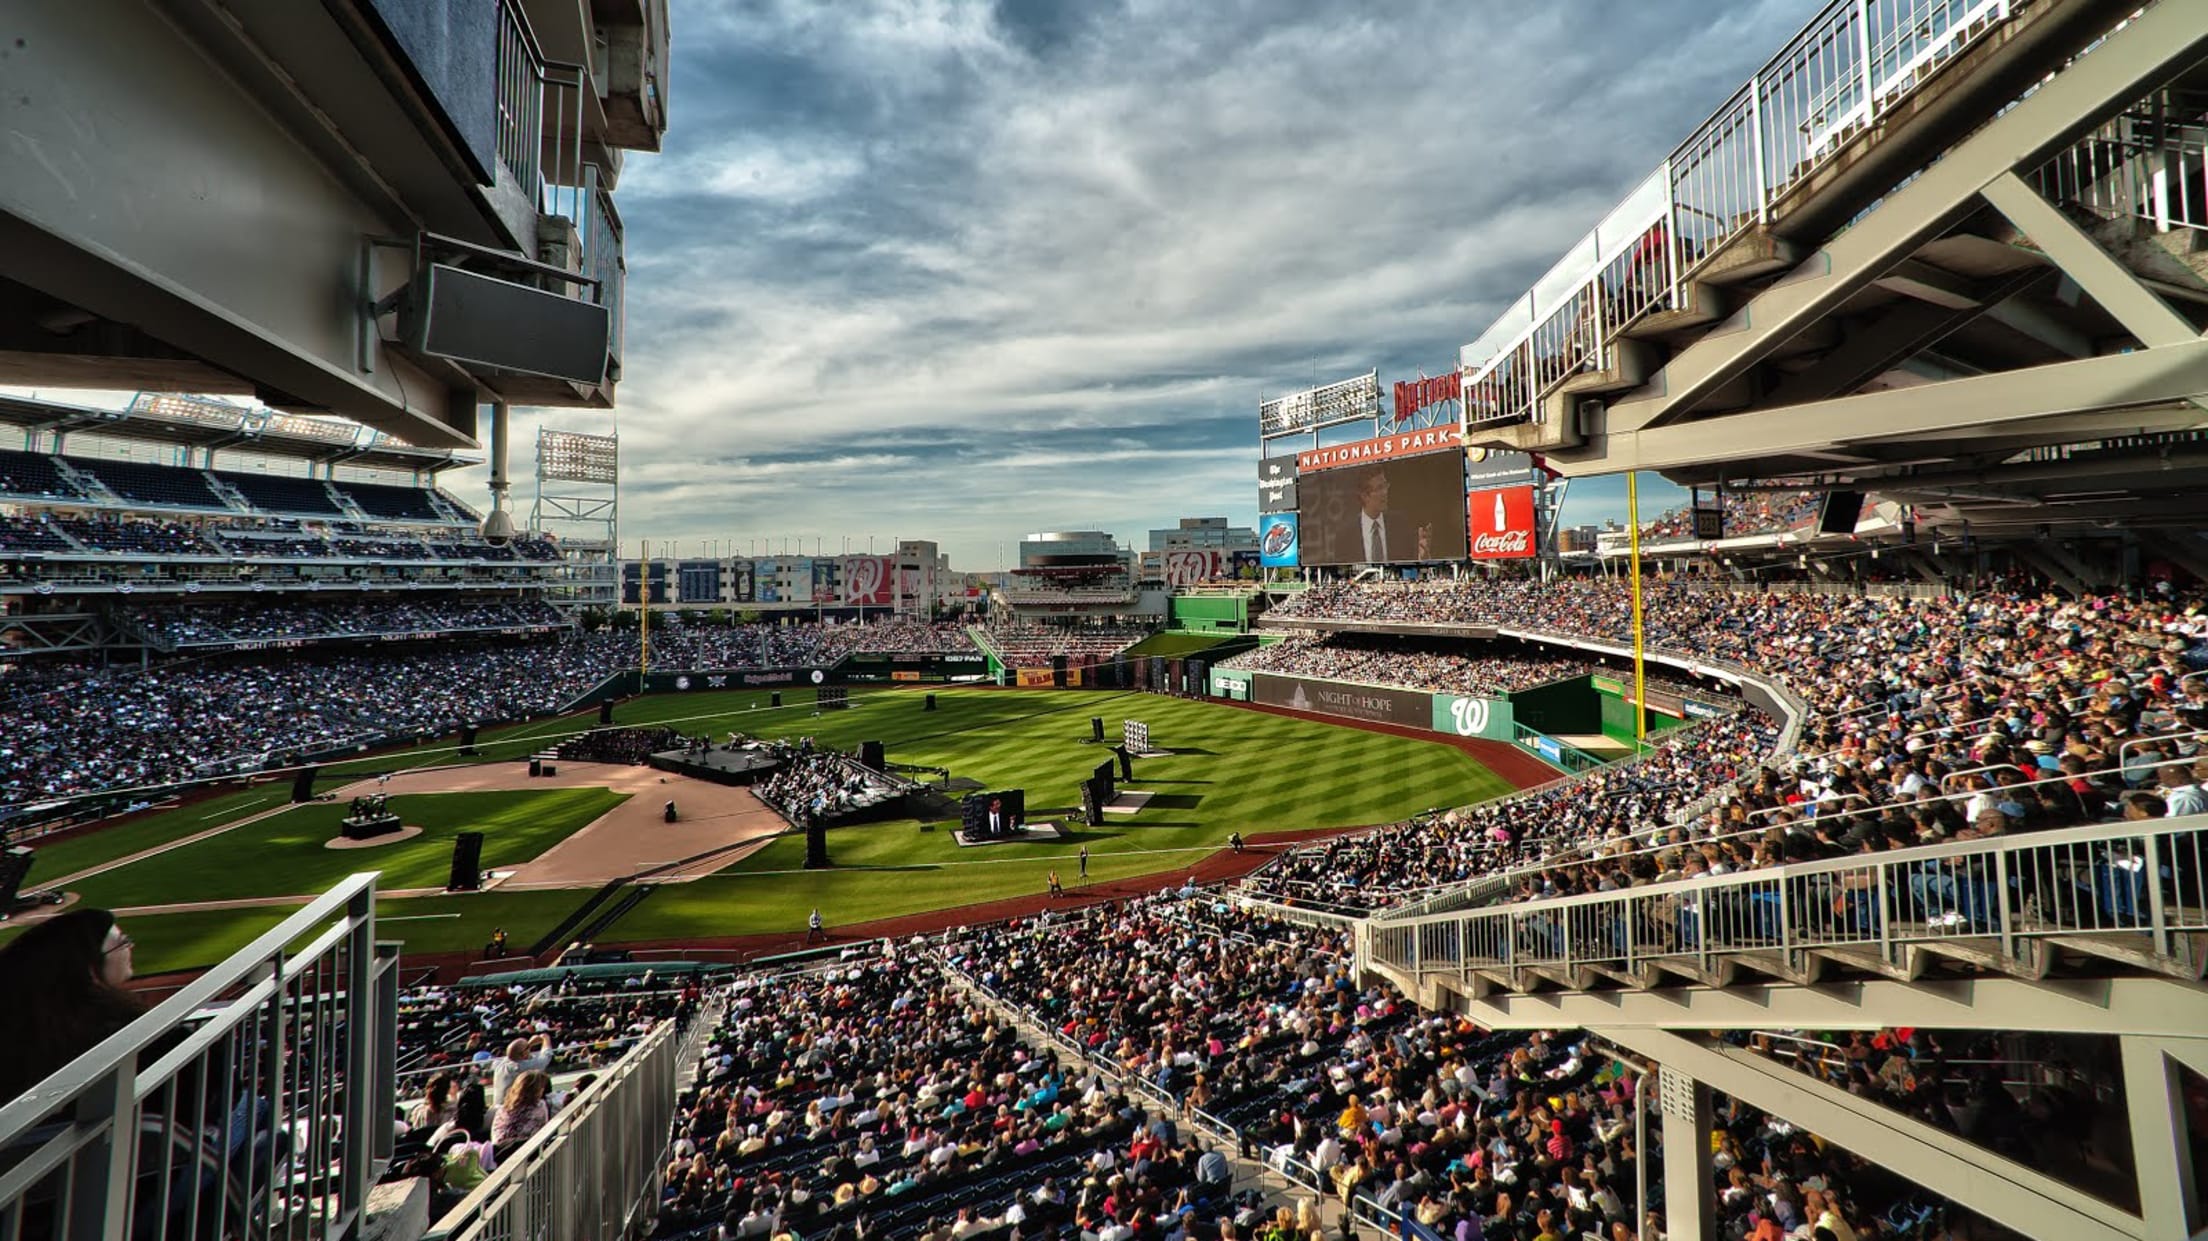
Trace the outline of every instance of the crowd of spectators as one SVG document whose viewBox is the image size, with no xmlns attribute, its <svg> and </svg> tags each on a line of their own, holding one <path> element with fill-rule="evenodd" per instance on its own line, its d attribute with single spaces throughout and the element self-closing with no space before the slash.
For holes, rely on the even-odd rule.
<svg viewBox="0 0 2208 1241">
<path fill-rule="evenodd" d="M 1397 829 L 1335 846 L 1340 856 L 1269 870 L 1259 885 L 1275 896 L 1311 895 L 1362 909 L 1394 903 L 1413 890 L 1549 860 L 1602 855 L 1520 878 L 1523 895 L 1570 894 L 1909 844 L 2155 813 L 2195 803 L 2200 746 L 2190 740 L 2140 744 L 2208 725 L 2208 696 L 2192 673 L 2208 665 L 2208 608 L 2170 593 L 2074 599 L 2000 592 L 1940 598 L 1762 593 L 1658 584 L 1645 607 L 1650 646 L 1688 659 L 1745 665 L 1798 694 L 1808 708 L 1793 754 L 1771 753 L 1772 723 L 1752 713 L 1676 735 L 1638 764 L 1429 826 Z M 1630 631 L 1625 590 L 1603 579 L 1544 584 L 1473 582 L 1319 587 L 1290 602 L 1289 614 L 1342 620 L 1425 621 L 1525 627 L 1620 642 Z M 1968 884 L 1935 874 L 1922 885 L 1924 914 L 1959 923 L 1973 917 Z"/>
<path fill-rule="evenodd" d="M 684 748 L 696 748 L 703 738 L 686 738 L 677 728 L 659 727 L 596 728 L 562 741 L 555 750 L 559 758 L 568 761 L 634 765 L 643 765 L 652 755 Z"/>
<path fill-rule="evenodd" d="M 159 607 L 138 612 L 150 634 L 173 647 L 234 644 L 280 640 L 377 637 L 392 634 L 446 634 L 564 625 L 559 610 L 538 599 L 441 599 L 412 597 L 393 600 L 262 601 Z"/>
<path fill-rule="evenodd" d="M 811 738 L 802 738 L 796 743 L 765 743 L 782 765 L 756 787 L 757 796 L 795 827 L 834 822 L 884 805 L 904 795 L 906 789 L 900 782 L 872 770 L 847 755 L 814 748 Z"/>
<path fill-rule="evenodd" d="M 1663 1235 L 1661 1125 L 1648 1124 L 1655 1149 L 1636 1149 L 1634 1111 L 1644 1096 L 1635 1071 L 1575 1031 L 1490 1032 L 1461 1017 L 1421 1011 L 1382 982 L 1360 986 L 1350 968 L 1347 933 L 1299 927 L 1222 905 L 1163 897 L 962 933 L 951 950 L 952 965 L 1050 1031 L 1058 1046 L 1143 1084 L 1146 1094 L 1194 1121 L 1235 1135 L 1238 1145 L 1321 1195 L 1357 1204 L 1366 1218 L 1394 1223 L 1407 1213 L 1427 1236 L 1504 1241 L 1562 1237 L 1638 1241 Z M 1782 1122 L 1719 1096 L 1709 1194 L 1726 1237 L 1887 1235 L 1908 1188 Z M 1637 1199 L 1645 1178 L 1647 1218 Z"/>
<path fill-rule="evenodd" d="M 1790 532 L 1805 527 L 1815 519 L 1826 494 L 1820 491 L 1728 493 L 1723 494 L 1723 537 L 1729 539 Z M 1667 511 L 1642 526 L 1642 539 L 1657 543 L 1695 540 L 1692 508 L 1684 505 Z"/>
<path fill-rule="evenodd" d="M 0 714 L 12 722 L 0 735 L 0 807 L 70 794 L 163 785 L 196 778 L 247 772 L 328 749 L 440 736 L 466 723 L 496 723 L 556 713 L 617 673 L 638 666 L 640 646 L 634 631 L 598 630 L 530 642 L 452 641 L 361 649 L 326 648 L 188 658 L 144 668 L 0 663 Z M 463 634 L 472 627 L 498 630 L 555 624 L 561 619 L 541 602 L 469 603 L 409 599 L 394 604 L 317 600 L 307 608 L 287 603 L 163 609 L 141 613 L 178 642 L 285 643 L 334 633 L 358 637 L 389 633 Z M 707 626 L 653 632 L 653 666 L 706 668 L 832 664 L 851 652 L 934 653 L 974 649 L 957 626 L 887 625 Z"/>
<path fill-rule="evenodd" d="M 1054 625 L 998 621 L 987 628 L 987 640 L 1003 662 L 1012 666 L 1033 666 L 1058 656 L 1079 659 L 1113 656 L 1146 637 L 1151 631 L 1137 627 L 1088 625 Z"/>
<path fill-rule="evenodd" d="M 1340 633 L 1325 635 L 1299 634 L 1230 658 L 1221 666 L 1493 698 L 1595 671 L 1587 661 L 1549 648 L 1512 642 L 1475 643 L 1375 634 Z"/>
<path fill-rule="evenodd" d="M 1150 1112 L 1099 1074 L 1067 1065 L 1051 1050 L 1031 1048 L 916 951 L 848 961 L 812 974 L 751 978 L 734 987 L 728 1016 L 704 1054 L 697 1086 L 680 1100 L 672 1159 L 665 1170 L 657 1236 L 692 1239 L 857 1237 L 867 1239 L 1076 1236 L 1179 1241 L 1219 1237 L 1217 1221 L 1239 1209 L 1223 1176 L 1224 1160 L 1185 1140 L 1173 1116 Z"/>
<path fill-rule="evenodd" d="M 686 1025 L 700 1009 L 702 990 L 694 975 L 666 980 L 648 971 L 585 979 L 571 973 L 550 984 L 407 988 L 400 996 L 397 1038 L 401 1069 L 392 1177 L 422 1176 L 432 1184 L 434 1214 L 443 1214 L 552 1120 L 564 1104 L 664 1022 Z"/>
</svg>

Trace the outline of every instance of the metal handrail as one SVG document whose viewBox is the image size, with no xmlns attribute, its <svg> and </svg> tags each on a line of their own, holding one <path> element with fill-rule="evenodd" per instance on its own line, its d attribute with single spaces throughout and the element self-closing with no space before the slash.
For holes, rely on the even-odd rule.
<svg viewBox="0 0 2208 1241">
<path fill-rule="evenodd" d="M 1956 842 L 1441 915 L 1411 923 L 1363 926 L 1368 960 L 1419 975 L 1490 968 L 1599 966 L 1632 972 L 1665 960 L 1691 962 L 1705 972 L 1721 957 L 1738 953 L 1791 962 L 1810 949 L 1867 949 L 1888 965 L 1898 965 L 1907 945 L 1974 937 L 1994 940 L 2003 959 L 2020 961 L 2027 942 L 2065 935 L 2131 936 L 2172 971 L 2196 971 L 2197 935 L 2207 930 L 2208 814 Z"/>
<path fill-rule="evenodd" d="M 1933 70 L 2013 17 L 2010 0 L 1833 0 L 1520 298 L 1462 352 L 1466 425 L 1540 418 L 1541 396 L 1573 372 L 1607 365 L 1610 342 L 1620 330 L 1654 310 L 1679 304 L 1681 284 L 1735 236 L 1770 219 L 1772 206 L 1840 152 L 1842 146 L 1931 80 Z"/>
<path fill-rule="evenodd" d="M 0 1235 L 14 1236 L 46 1210 L 79 1238 L 169 1234 L 180 1216 L 221 1234 L 259 1238 L 301 1230 L 350 1236 L 393 1147 L 393 1117 L 384 1105 L 394 1082 L 398 955 L 375 944 L 375 873 L 352 875 L 0 1110 L 0 1145 L 21 1157 L 0 1176 Z"/>
</svg>

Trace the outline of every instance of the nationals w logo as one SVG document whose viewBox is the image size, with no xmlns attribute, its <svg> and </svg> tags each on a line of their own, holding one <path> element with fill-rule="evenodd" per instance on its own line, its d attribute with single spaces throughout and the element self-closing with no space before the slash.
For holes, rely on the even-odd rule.
<svg viewBox="0 0 2208 1241">
<path fill-rule="evenodd" d="M 1488 727 L 1491 714 L 1491 703 L 1483 699 L 1456 698 L 1450 707 L 1455 732 L 1460 736 L 1471 737 L 1484 732 Z"/>
</svg>

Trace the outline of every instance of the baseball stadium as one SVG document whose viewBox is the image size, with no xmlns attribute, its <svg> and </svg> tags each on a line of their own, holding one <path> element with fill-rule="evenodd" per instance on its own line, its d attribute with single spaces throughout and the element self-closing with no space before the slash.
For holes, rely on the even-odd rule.
<svg viewBox="0 0 2208 1241">
<path fill-rule="evenodd" d="M 1153 530 L 1147 551 L 1027 496 L 974 498 L 1009 569 L 953 570 L 950 534 L 873 542 L 863 496 L 909 485 L 882 454 L 739 463 L 850 489 L 851 527 L 806 544 L 748 528 L 689 557 L 648 540 L 725 462 L 653 459 L 616 393 L 662 414 L 690 377 L 655 375 L 624 306 L 690 305 L 659 214 L 672 181 L 671 25 L 723 50 L 765 16 L 664 0 L 332 0 L 316 5 L 101 0 L 0 10 L 0 666 L 0 1241 L 320 1238 L 341 1241 L 1713 1241 L 2200 1241 L 2208 1228 L 2208 4 L 2056 0 L 1803 0 L 1744 81 L 1694 78 L 1696 124 L 1548 203 L 1556 246 L 1482 255 L 1512 290 L 1466 293 L 1437 374 L 1402 365 L 1363 322 L 1329 329 L 1375 356 L 1234 399 L 1233 495 L 1186 444 L 1152 459 L 1197 509 L 1255 512 Z M 759 158 L 715 193 L 796 200 L 840 172 Z M 780 55 L 792 99 L 839 62 L 808 17 Z M 1122 19 L 1047 6 L 1075 41 Z"/>
</svg>

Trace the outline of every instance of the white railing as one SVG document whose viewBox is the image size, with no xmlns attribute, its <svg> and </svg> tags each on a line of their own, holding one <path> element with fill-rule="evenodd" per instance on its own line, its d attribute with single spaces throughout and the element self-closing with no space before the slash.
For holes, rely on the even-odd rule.
<svg viewBox="0 0 2208 1241">
<path fill-rule="evenodd" d="M 718 1018 L 717 1010 L 694 1013 L 686 1027 L 668 1018 L 586 1089 L 429 1230 L 425 1241 L 567 1241 L 571 1238 L 614 1238 L 631 1235 L 656 1206 L 659 1178 L 677 1104 L 677 1081 L 683 1067 L 693 1063 Z"/>
<path fill-rule="evenodd" d="M 2056 202 L 2080 205 L 2106 218 L 2134 217 L 2150 222 L 2162 233 L 2179 227 L 2208 231 L 2208 113 L 2199 94 L 2165 87 L 2125 110 L 2043 165 L 2030 178 L 2043 195 Z"/>
<path fill-rule="evenodd" d="M 368 1191 L 391 1157 L 397 978 L 397 954 L 374 944 L 375 874 L 353 875 L 0 1110 L 0 1237 L 157 1241 L 198 1237 L 350 1236 L 359 1224 Z"/>
<path fill-rule="evenodd" d="M 1797 968 L 1812 950 L 1857 949 L 1885 967 L 1900 967 L 1909 945 L 1972 940 L 2019 966 L 2049 938 L 2089 936 L 2133 949 L 2171 973 L 2201 974 L 2197 936 L 2208 929 L 2208 895 L 2203 892 L 2207 815 L 2178 819 L 2090 826 L 1864 855 L 1590 895 L 1536 901 L 1367 927 L 1370 960 L 1417 976 L 1532 967 L 1571 970 L 1592 966 L 1636 975 L 1669 961 L 1706 972 L 1730 956 Z"/>
<path fill-rule="evenodd" d="M 1834 0 L 1671 155 L 1668 159 L 1461 354 L 1468 427 L 1537 420 L 1546 397 L 1572 375 L 1611 366 L 1611 343 L 1621 330 L 1652 311 L 1677 308 L 1687 275 L 1734 237 L 1770 219 L 1771 207 L 1838 152 L 1845 141 L 1884 116 L 1972 42 L 2011 18 L 2013 0 Z"/>
</svg>

